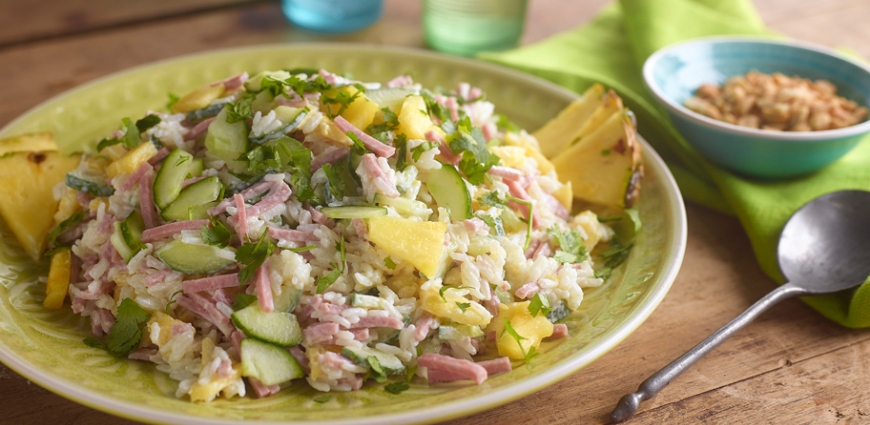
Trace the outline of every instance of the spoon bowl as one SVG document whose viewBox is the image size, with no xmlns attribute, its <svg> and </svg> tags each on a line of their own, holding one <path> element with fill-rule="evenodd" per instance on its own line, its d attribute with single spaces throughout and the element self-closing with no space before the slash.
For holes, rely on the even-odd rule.
<svg viewBox="0 0 870 425">
<path fill-rule="evenodd" d="M 846 190 L 823 195 L 806 204 L 793 214 L 784 227 L 778 246 L 778 265 L 788 282 L 776 288 L 716 332 L 644 381 L 636 392 L 625 395 L 619 401 L 611 416 L 612 422 L 621 422 L 632 416 L 639 409 L 640 402 L 654 396 L 679 375 L 759 315 L 778 302 L 795 296 L 824 294 L 842 291 L 859 286 L 870 276 L 870 192 L 855 190 Z"/>
</svg>

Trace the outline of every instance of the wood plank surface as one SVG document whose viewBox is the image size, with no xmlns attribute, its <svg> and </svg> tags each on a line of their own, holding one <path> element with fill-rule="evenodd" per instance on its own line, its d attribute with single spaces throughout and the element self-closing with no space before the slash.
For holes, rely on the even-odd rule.
<svg viewBox="0 0 870 425">
<path fill-rule="evenodd" d="M 108 73 L 164 58 L 221 47 L 300 41 L 342 41 L 423 47 L 419 1 L 387 0 L 384 19 L 372 27 L 355 34 L 326 37 L 297 29 L 285 21 L 276 2 L 245 2 L 230 0 L 130 2 L 126 11 L 104 6 L 104 1 L 79 1 L 43 0 L 44 5 L 57 8 L 40 14 L 10 1 L 0 4 L 0 109 L 0 126 L 53 95 Z M 864 389 L 870 332 L 846 330 L 829 322 L 798 301 L 789 300 L 776 307 L 729 340 L 642 407 L 642 411 L 628 424 L 693 423 L 862 423 L 870 421 L 870 391 Z M 620 396 L 635 389 L 640 382 L 745 309 L 773 287 L 757 265 L 742 229 L 735 219 L 690 204 L 688 250 L 680 273 L 664 302 L 641 327 L 615 349 L 587 367 L 551 387 L 498 408 L 447 423 L 452 425 L 608 423 L 608 414 Z M 788 0 L 759 0 L 755 4 L 770 27 L 787 35 L 835 47 L 846 46 L 870 58 L 870 27 L 862 24 L 870 19 L 870 3 L 865 0 L 796 1 Z M 0 424 L 134 424 L 57 397 L 0 365 Z M 531 0 L 523 43 L 532 43 L 588 21 L 607 1 Z M 68 18 L 71 11 L 85 15 L 87 19 Z"/>
</svg>

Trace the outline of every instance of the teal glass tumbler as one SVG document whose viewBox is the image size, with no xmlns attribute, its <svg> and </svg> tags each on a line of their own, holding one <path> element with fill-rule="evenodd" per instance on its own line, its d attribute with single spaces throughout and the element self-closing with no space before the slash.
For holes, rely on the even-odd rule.
<svg viewBox="0 0 870 425">
<path fill-rule="evenodd" d="M 329 33 L 342 33 L 356 31 L 367 27 L 378 21 L 382 15 L 383 7 L 383 0 L 282 0 L 282 10 L 289 21 L 300 27 L 315 31 Z"/>
<path fill-rule="evenodd" d="M 483 51 L 497 51 L 506 50 L 517 46 L 523 33 L 528 0 L 423 0 L 423 25 L 426 42 L 433 49 L 455 55 L 470 56 Z"/>
</svg>

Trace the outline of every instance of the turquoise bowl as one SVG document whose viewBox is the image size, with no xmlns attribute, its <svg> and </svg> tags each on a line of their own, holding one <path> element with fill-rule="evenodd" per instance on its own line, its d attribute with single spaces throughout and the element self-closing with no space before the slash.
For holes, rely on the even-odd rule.
<svg viewBox="0 0 870 425">
<path fill-rule="evenodd" d="M 775 72 L 812 79 L 826 79 L 837 86 L 839 95 L 865 106 L 870 105 L 870 68 L 826 48 L 804 43 L 741 37 L 716 37 L 691 40 L 663 48 L 649 57 L 642 68 L 646 86 L 668 113 L 673 123 L 689 143 L 715 164 L 742 175 L 770 179 L 792 177 L 808 173 L 829 165 L 850 151 L 870 130 L 870 120 L 842 129 L 809 132 L 789 132 L 751 129 L 716 120 L 687 109 L 683 104 L 704 83 L 723 84 L 730 76 L 743 75 L 752 70 L 768 74 Z"/>
</svg>

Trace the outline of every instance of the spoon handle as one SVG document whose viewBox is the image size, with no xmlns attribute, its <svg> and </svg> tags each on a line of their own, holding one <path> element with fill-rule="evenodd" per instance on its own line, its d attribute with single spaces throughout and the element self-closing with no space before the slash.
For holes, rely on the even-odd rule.
<svg viewBox="0 0 870 425">
<path fill-rule="evenodd" d="M 616 422 L 621 422 L 632 416 L 637 410 L 641 401 L 652 398 L 680 374 L 722 343 L 726 339 L 742 328 L 770 307 L 782 300 L 807 293 L 807 291 L 791 284 L 787 283 L 780 286 L 766 295 L 734 319 L 681 356 L 648 378 L 638 387 L 638 391 L 622 397 L 611 414 L 611 421 Z"/>
</svg>

